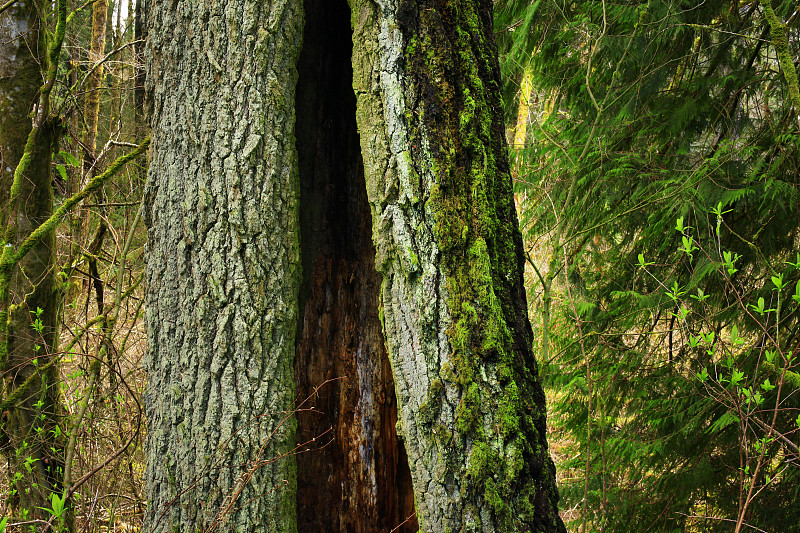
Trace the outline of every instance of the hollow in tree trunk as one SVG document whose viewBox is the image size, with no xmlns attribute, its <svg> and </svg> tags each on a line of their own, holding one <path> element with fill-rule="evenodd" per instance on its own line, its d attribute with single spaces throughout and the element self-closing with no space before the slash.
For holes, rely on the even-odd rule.
<svg viewBox="0 0 800 533">
<path fill-rule="evenodd" d="M 511 187 L 499 95 L 499 75 L 489 1 L 285 0 L 266 5 L 245 0 L 218 3 L 162 2 L 149 4 L 148 79 L 152 105 L 153 147 L 147 203 L 149 234 L 148 474 L 148 530 L 345 531 L 566 531 L 558 515 L 554 470 L 547 448 L 544 398 L 533 353 L 522 276 L 522 250 Z"/>
</svg>

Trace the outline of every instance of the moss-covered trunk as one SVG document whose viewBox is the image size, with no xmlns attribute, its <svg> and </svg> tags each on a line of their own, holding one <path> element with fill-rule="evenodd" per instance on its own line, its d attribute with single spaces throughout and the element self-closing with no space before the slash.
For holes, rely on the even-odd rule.
<svg viewBox="0 0 800 533">
<path fill-rule="evenodd" d="M 47 96 L 40 98 L 43 64 L 47 64 L 46 42 L 41 33 L 39 15 L 42 6 L 32 1 L 20 1 L 0 16 L 0 141 L 4 251 L 0 274 L 0 320 L 8 320 L 2 329 L 7 335 L 0 335 L 0 365 L 3 377 L 3 392 L 0 396 L 0 450 L 8 461 L 9 489 L 8 500 L 16 519 L 50 518 L 41 507 L 49 507 L 51 492 L 62 495 L 64 414 L 60 401 L 58 365 L 54 353 L 58 300 L 55 284 L 55 232 L 53 227 L 21 259 L 12 259 L 19 245 L 52 214 L 53 204 L 50 162 L 58 126 L 47 117 L 38 127 L 36 134 L 31 136 L 31 112 L 35 102 L 43 109 L 36 118 L 47 116 Z M 14 173 L 24 156 L 26 160 L 25 168 L 14 181 Z"/>
<path fill-rule="evenodd" d="M 372 209 L 378 269 L 383 278 L 382 311 L 388 351 L 394 372 L 399 408 L 398 428 L 409 456 L 421 531 L 565 531 L 558 514 L 554 469 L 547 448 L 545 399 L 538 377 L 522 279 L 523 257 L 503 131 L 497 56 L 492 33 L 492 3 L 487 0 L 351 0 L 354 35 L 354 87 L 358 97 L 358 119 L 369 199 Z"/>
<path fill-rule="evenodd" d="M 148 522 L 150 530 L 209 528 L 222 515 L 234 530 L 347 532 L 410 531 L 563 531 L 546 440 L 544 400 L 533 355 L 522 278 L 521 248 L 504 140 L 489 2 L 424 2 L 316 0 L 278 2 L 269 9 L 254 0 L 230 0 L 214 7 L 196 7 L 194 2 L 160 2 L 149 9 L 148 75 L 153 105 L 153 155 L 147 201 L 150 233 L 149 287 Z M 294 418 L 275 435 L 270 432 L 293 405 L 301 407 Z M 305 28 L 300 55 L 299 10 L 305 9 Z M 297 457 L 282 456 L 294 446 Z"/>
</svg>

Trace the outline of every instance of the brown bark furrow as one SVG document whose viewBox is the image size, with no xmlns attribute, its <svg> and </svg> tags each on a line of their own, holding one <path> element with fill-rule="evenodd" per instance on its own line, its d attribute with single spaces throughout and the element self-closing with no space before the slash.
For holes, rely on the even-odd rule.
<svg viewBox="0 0 800 533">
<path fill-rule="evenodd" d="M 148 289 L 150 350 L 145 365 L 148 372 L 148 506 L 147 527 L 152 531 L 212 529 L 243 531 L 294 531 L 294 458 L 281 456 L 294 446 L 294 421 L 282 423 L 294 404 L 292 365 L 296 330 L 299 263 L 294 109 L 295 65 L 300 48 L 302 11 L 299 1 L 273 1 L 271 5 L 252 0 L 233 0 L 226 2 L 157 2 L 148 6 L 148 88 L 151 96 L 153 137 L 152 156 L 146 200 L 149 235 Z"/>
</svg>

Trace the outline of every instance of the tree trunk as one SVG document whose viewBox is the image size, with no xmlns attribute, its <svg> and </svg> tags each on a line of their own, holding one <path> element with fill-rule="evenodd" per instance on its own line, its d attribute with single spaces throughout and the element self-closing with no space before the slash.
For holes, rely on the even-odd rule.
<svg viewBox="0 0 800 533">
<path fill-rule="evenodd" d="M 0 16 L 0 138 L 4 248 L 0 294 L 1 320 L 8 320 L 0 339 L 0 369 L 3 373 L 3 393 L 0 397 L 0 449 L 9 462 L 9 503 L 17 519 L 46 519 L 50 516 L 41 507 L 50 507 L 51 492 L 62 495 L 64 414 L 60 401 L 59 376 L 54 353 L 58 300 L 55 284 L 55 230 L 51 230 L 18 261 L 10 259 L 20 244 L 52 214 L 53 204 L 50 162 L 58 126 L 48 118 L 42 122 L 35 136 L 31 137 L 31 110 L 35 102 L 40 108 L 36 118 L 48 116 L 48 96 L 39 98 L 42 81 L 41 65 L 45 63 L 47 43 L 40 32 L 39 7 L 34 1 L 20 1 Z M 23 157 L 29 158 L 25 169 L 16 181 L 18 188 L 11 194 L 15 171 Z"/>
<path fill-rule="evenodd" d="M 91 46 L 89 54 L 89 62 L 90 68 L 96 67 L 91 73 L 87 81 L 84 116 L 86 123 L 86 131 L 84 141 L 84 180 L 88 181 L 92 174 L 96 156 L 96 140 L 98 132 L 100 103 L 105 69 L 101 62 L 105 54 L 108 6 L 108 0 L 96 0 L 92 6 Z"/>
<path fill-rule="evenodd" d="M 565 531 L 558 514 L 554 468 L 547 449 L 545 401 L 532 351 L 532 339 L 522 278 L 523 256 L 503 131 L 497 56 L 492 33 L 491 1 L 471 0 L 444 2 L 436 0 L 370 2 L 366 0 L 351 0 L 354 42 L 362 44 L 354 51 L 354 86 L 358 99 L 358 117 L 377 254 L 376 263 L 382 276 L 382 311 L 388 351 L 394 373 L 399 407 L 398 426 L 408 454 L 421 530 L 432 531 Z"/>
<path fill-rule="evenodd" d="M 209 530 L 224 516 L 235 531 L 522 531 L 561 532 L 553 465 L 546 446 L 544 398 L 532 349 L 522 276 L 522 255 L 503 131 L 490 1 L 416 2 L 349 0 L 286 0 L 268 9 L 250 0 L 227 0 L 223 6 L 200 8 L 190 2 L 149 4 L 148 79 L 152 101 L 153 147 L 147 203 L 149 228 L 148 487 L 148 530 Z M 297 407 L 297 431 L 285 414 Z M 300 22 L 305 9 L 302 55 Z"/>
<path fill-rule="evenodd" d="M 296 479 L 293 455 L 295 418 L 290 417 L 295 397 L 293 367 L 300 283 L 297 160 L 294 139 L 294 95 L 302 33 L 302 6 L 295 0 L 229 0 L 225 2 L 165 1 L 148 3 L 147 81 L 153 105 L 150 180 L 145 196 L 149 243 L 147 279 L 149 353 L 144 364 L 148 374 L 146 455 L 147 459 L 147 531 L 294 531 Z"/>
</svg>

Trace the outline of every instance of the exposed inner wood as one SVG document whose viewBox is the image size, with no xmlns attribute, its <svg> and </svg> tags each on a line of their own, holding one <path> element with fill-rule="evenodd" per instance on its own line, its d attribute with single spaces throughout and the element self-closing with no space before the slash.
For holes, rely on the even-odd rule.
<svg viewBox="0 0 800 533">
<path fill-rule="evenodd" d="M 295 372 L 298 399 L 313 397 L 305 406 L 314 409 L 298 413 L 297 443 L 307 443 L 298 457 L 298 531 L 371 533 L 392 531 L 417 532 L 410 473 L 404 448 L 396 433 L 397 408 L 392 374 L 385 348 L 378 311 L 381 281 L 375 269 L 370 216 L 355 118 L 356 106 L 352 86 L 350 13 L 345 0 L 305 0 L 305 42 L 300 60 L 297 96 L 297 130 L 301 196 L 301 218 L 304 279 L 301 298 L 301 327 L 296 356 Z"/>
</svg>

